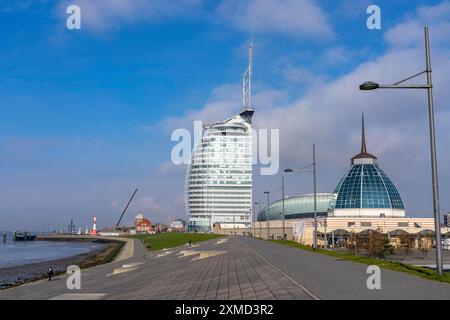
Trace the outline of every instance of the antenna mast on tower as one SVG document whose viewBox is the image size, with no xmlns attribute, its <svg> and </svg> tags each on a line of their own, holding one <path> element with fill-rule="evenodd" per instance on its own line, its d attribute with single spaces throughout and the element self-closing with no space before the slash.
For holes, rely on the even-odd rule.
<svg viewBox="0 0 450 320">
<path fill-rule="evenodd" d="M 249 56 L 249 64 L 247 69 L 243 77 L 243 111 L 248 110 L 252 110 L 252 101 L 251 92 L 252 70 L 252 64 L 253 54 L 252 41 L 250 41 L 248 52 Z"/>
<path fill-rule="evenodd" d="M 249 50 L 249 63 L 248 67 L 243 76 L 243 100 L 242 111 L 240 115 L 244 120 L 247 123 L 251 125 L 252 123 L 252 118 L 254 113 L 254 109 L 252 107 L 251 85 L 252 77 L 252 69 L 253 51 L 253 47 L 252 42 L 250 39 Z"/>
</svg>

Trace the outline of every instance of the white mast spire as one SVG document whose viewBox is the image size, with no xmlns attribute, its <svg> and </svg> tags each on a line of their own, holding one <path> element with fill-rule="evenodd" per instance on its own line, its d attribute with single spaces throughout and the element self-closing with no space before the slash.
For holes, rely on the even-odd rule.
<svg viewBox="0 0 450 320">
<path fill-rule="evenodd" d="M 249 48 L 248 50 L 249 60 L 249 64 L 247 69 L 243 77 L 243 111 L 248 110 L 252 110 L 252 100 L 251 91 L 252 71 L 253 49 L 252 40 L 250 40 Z"/>
<path fill-rule="evenodd" d="M 253 55 L 252 40 L 250 40 L 249 49 L 249 64 L 248 71 L 249 69 L 248 80 L 248 109 L 252 110 L 252 98 L 251 91 L 252 73 L 252 65 Z"/>
</svg>

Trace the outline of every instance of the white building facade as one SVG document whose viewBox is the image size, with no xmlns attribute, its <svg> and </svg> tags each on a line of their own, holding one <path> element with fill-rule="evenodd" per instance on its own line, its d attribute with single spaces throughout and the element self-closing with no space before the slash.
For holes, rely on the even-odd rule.
<svg viewBox="0 0 450 320">
<path fill-rule="evenodd" d="M 204 126 L 202 137 L 195 145 L 186 176 L 186 208 L 188 216 L 188 232 L 212 232 L 214 224 L 220 224 L 221 228 L 243 228 L 250 227 L 252 222 L 252 138 L 251 126 L 254 112 L 251 103 L 252 53 L 252 46 L 250 43 L 249 52 L 249 65 L 243 77 L 243 99 L 242 112 L 224 121 L 208 126 Z"/>
<path fill-rule="evenodd" d="M 189 217 L 188 228 L 189 232 L 210 232 L 214 223 L 220 223 L 222 228 L 241 228 L 250 226 L 251 222 L 252 194 L 252 149 L 251 118 L 253 111 L 247 110 L 223 122 L 214 124 L 206 128 L 201 141 L 196 145 L 187 174 L 186 185 L 186 204 Z"/>
</svg>

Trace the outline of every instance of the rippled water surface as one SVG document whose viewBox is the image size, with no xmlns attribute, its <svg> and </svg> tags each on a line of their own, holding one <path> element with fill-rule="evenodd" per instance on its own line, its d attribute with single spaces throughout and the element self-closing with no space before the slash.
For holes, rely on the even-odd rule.
<svg viewBox="0 0 450 320">
<path fill-rule="evenodd" d="M 102 246 L 102 244 L 97 244 L 89 242 L 76 242 L 54 241 L 32 241 L 16 242 L 12 241 L 12 233 L 7 233 L 7 242 L 3 244 L 3 231 L 0 234 L 0 268 L 52 260 L 68 257 L 75 255 L 89 252 Z"/>
</svg>

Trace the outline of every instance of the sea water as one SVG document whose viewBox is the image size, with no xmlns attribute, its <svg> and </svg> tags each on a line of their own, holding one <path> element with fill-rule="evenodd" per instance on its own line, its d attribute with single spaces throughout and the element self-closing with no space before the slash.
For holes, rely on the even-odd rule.
<svg viewBox="0 0 450 320">
<path fill-rule="evenodd" d="M 6 243 L 3 243 L 3 232 L 0 232 L 0 268 L 10 267 L 15 266 L 39 262 L 47 261 L 64 258 L 80 254 L 87 253 L 92 250 L 99 248 L 103 245 L 90 242 L 79 242 L 57 241 L 22 241 L 14 242 L 12 239 L 12 232 L 7 232 L 7 239 Z"/>
</svg>

